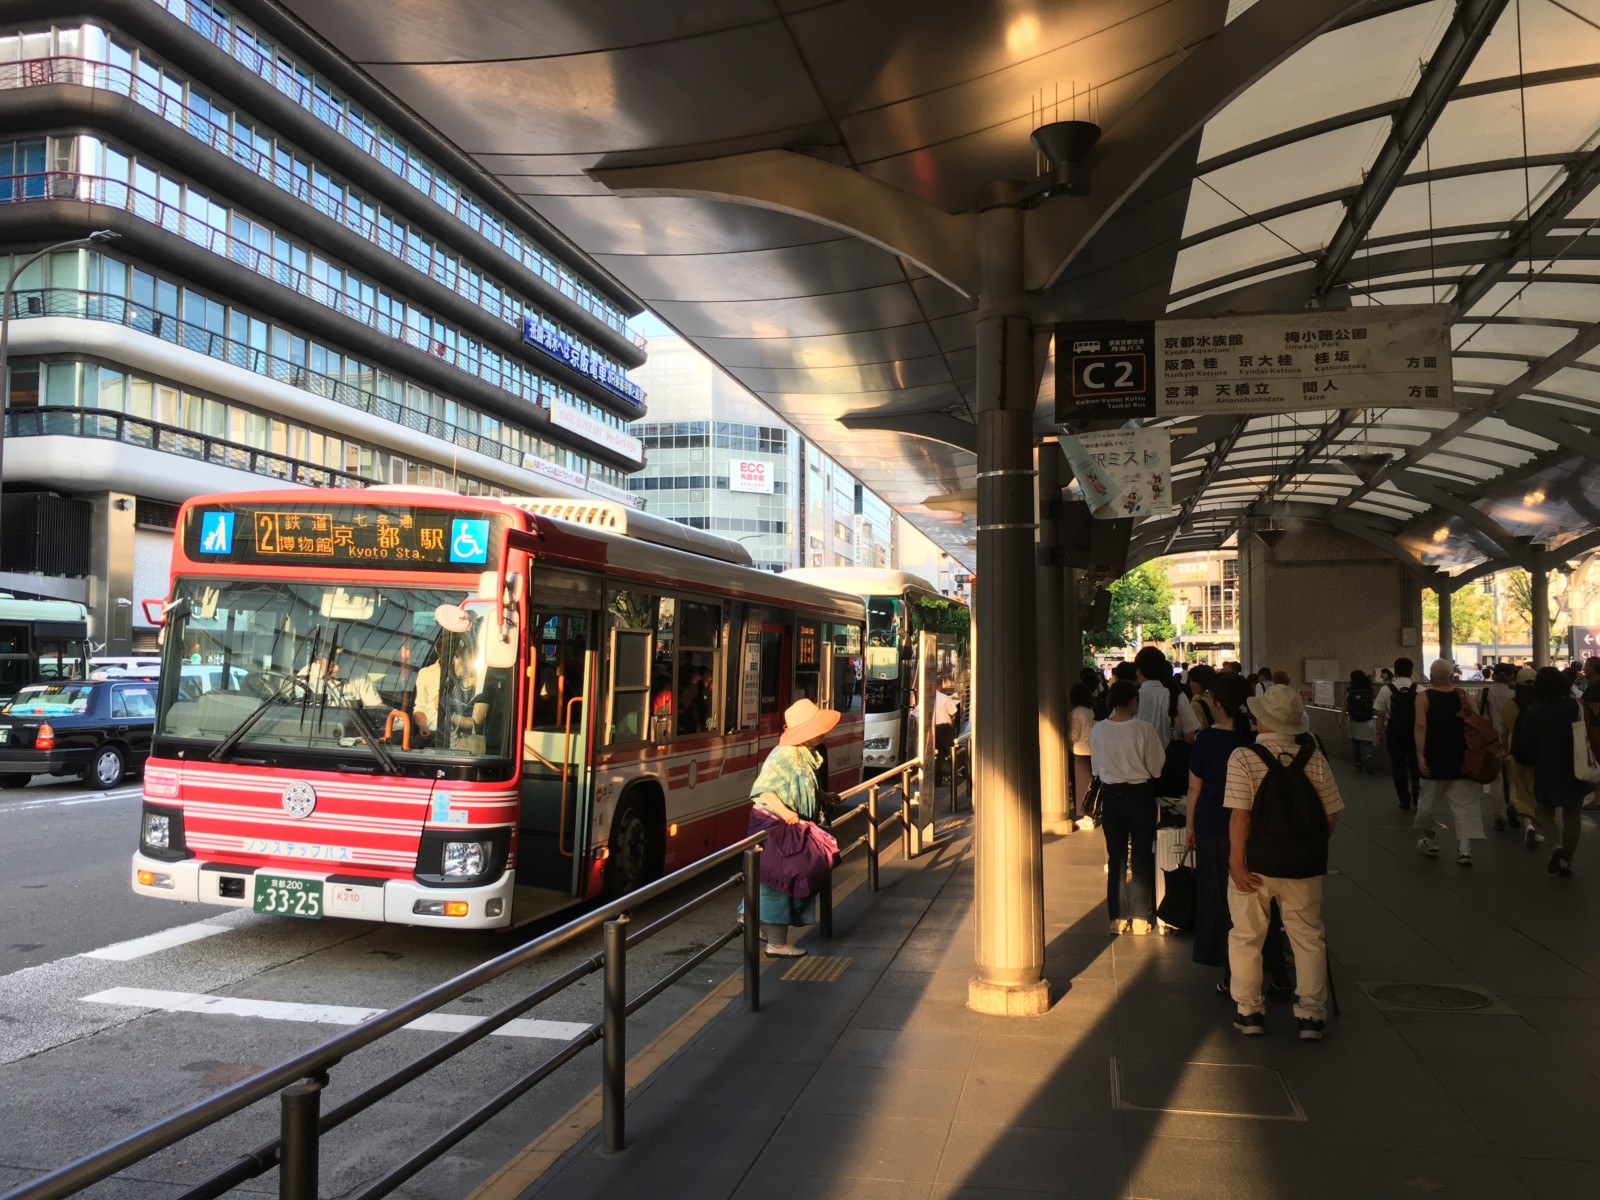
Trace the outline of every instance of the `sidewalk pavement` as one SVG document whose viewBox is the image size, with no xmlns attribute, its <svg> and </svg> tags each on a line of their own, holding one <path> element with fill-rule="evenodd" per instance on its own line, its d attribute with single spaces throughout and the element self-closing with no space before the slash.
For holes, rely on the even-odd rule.
<svg viewBox="0 0 1600 1200">
<path fill-rule="evenodd" d="M 943 821 L 940 849 L 886 868 L 880 894 L 858 891 L 840 906 L 832 942 L 806 937 L 811 953 L 849 960 L 834 982 L 784 980 L 794 963 L 767 963 L 759 1014 L 730 1005 L 629 1097 L 626 1151 L 608 1155 L 595 1131 L 562 1157 L 524 1195 L 549 1200 L 640 1197 L 830 1200 L 907 1200 L 1060 1196 L 1154 1200 L 1438 1197 L 1443 1200 L 1600 1197 L 1600 928 L 1591 918 L 1600 888 L 1600 838 L 1588 817 L 1573 878 L 1558 880 L 1515 834 L 1491 835 L 1472 868 L 1422 856 L 1385 777 L 1360 777 L 1336 763 L 1348 805 L 1335 840 L 1325 910 L 1341 1017 L 1331 1018 L 1325 1042 L 1299 1042 L 1288 1000 L 1269 1001 L 1267 1037 L 1246 1039 L 1231 1028 L 1232 1002 L 1216 993 L 1217 972 L 1192 965 L 1187 937 L 1106 936 L 1103 841 L 1098 831 L 1045 839 L 1046 970 L 1054 999 L 1048 1015 L 1023 1020 L 978 1016 L 964 1006 L 972 962 L 973 865 L 968 818 Z M 1382 985 L 1448 985 L 1380 992 Z"/>
</svg>

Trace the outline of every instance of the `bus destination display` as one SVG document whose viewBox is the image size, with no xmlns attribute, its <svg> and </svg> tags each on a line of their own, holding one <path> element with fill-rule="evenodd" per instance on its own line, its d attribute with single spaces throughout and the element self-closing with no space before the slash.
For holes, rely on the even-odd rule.
<svg viewBox="0 0 1600 1200">
<path fill-rule="evenodd" d="M 504 534 L 505 517 L 471 511 L 343 504 L 318 506 L 220 505 L 191 509 L 184 537 L 186 555 L 194 561 L 231 564 L 361 568 L 382 570 L 481 571 L 496 561 L 490 547 Z"/>
</svg>

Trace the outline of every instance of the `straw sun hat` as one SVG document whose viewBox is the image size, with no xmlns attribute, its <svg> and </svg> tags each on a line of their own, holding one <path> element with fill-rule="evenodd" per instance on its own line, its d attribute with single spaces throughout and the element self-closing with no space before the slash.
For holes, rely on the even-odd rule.
<svg viewBox="0 0 1600 1200">
<path fill-rule="evenodd" d="M 841 715 L 838 711 L 821 709 L 810 699 L 802 699 L 789 706 L 784 713 L 785 728 L 779 743 L 785 746 L 798 746 L 825 735 L 838 723 Z"/>
<path fill-rule="evenodd" d="M 1250 711 L 1261 725 L 1272 731 L 1292 736 L 1307 732 L 1309 728 L 1305 719 L 1303 698 L 1297 691 L 1286 685 L 1273 685 L 1263 695 L 1250 697 L 1247 702 Z"/>
</svg>

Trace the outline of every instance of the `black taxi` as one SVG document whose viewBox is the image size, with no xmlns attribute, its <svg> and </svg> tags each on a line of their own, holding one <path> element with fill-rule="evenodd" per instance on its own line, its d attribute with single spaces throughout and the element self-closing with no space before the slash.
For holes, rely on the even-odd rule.
<svg viewBox="0 0 1600 1200">
<path fill-rule="evenodd" d="M 11 789 L 25 787 L 34 775 L 77 776 L 90 786 L 108 789 L 118 785 L 129 770 L 142 768 L 150 752 L 156 709 L 156 679 L 123 676 L 116 679 L 43 683 L 23 687 L 0 710 L 0 787 Z"/>
</svg>

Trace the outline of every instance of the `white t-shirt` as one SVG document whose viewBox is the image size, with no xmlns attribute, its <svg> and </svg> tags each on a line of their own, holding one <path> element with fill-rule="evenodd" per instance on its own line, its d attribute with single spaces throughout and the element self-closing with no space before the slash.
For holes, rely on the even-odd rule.
<svg viewBox="0 0 1600 1200">
<path fill-rule="evenodd" d="M 1156 732 L 1160 745 L 1164 748 L 1173 740 L 1172 721 L 1170 714 L 1172 694 L 1164 684 L 1153 680 L 1147 680 L 1140 685 L 1137 719 L 1149 724 Z M 1180 692 L 1177 695 L 1176 715 L 1179 734 L 1186 735 L 1197 732 L 1200 727 L 1200 721 L 1189 699 Z"/>
<path fill-rule="evenodd" d="M 949 695 L 942 691 L 936 691 L 934 701 L 934 719 L 936 725 L 953 725 L 956 719 L 958 711 L 958 706 L 953 696 Z"/>
<path fill-rule="evenodd" d="M 1141 719 L 1124 720 L 1108 719 L 1094 724 L 1090 737 L 1092 771 L 1105 784 L 1133 784 L 1150 782 L 1160 775 L 1165 759 L 1164 745 L 1156 739 L 1156 731 Z"/>
</svg>

